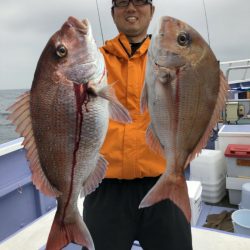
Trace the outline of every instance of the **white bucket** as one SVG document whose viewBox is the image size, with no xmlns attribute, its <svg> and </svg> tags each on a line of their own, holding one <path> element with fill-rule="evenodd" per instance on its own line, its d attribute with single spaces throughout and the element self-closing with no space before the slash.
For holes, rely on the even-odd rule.
<svg viewBox="0 0 250 250">
<path fill-rule="evenodd" d="M 241 202 L 239 206 L 240 209 L 250 209 L 250 182 L 246 183 L 245 182 L 242 186 L 241 198 Z"/>
<path fill-rule="evenodd" d="M 232 220 L 234 228 L 234 232 L 238 234 L 242 234 L 249 235 L 250 237 L 250 209 L 241 209 L 233 212 L 231 218 L 232 216 Z"/>
</svg>

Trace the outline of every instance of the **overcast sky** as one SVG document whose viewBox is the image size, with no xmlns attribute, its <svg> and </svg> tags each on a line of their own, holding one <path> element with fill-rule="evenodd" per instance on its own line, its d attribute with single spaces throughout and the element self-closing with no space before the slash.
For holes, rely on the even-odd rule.
<svg viewBox="0 0 250 250">
<path fill-rule="evenodd" d="M 45 45 L 53 33 L 59 29 L 66 19 L 70 16 L 74 16 L 81 19 L 88 18 L 92 24 L 94 36 L 99 46 L 102 45 L 102 40 L 96 5 L 96 0 L 0 0 L 0 89 L 17 89 L 30 88 L 37 62 L 40 55 Z M 210 44 L 218 60 L 223 61 L 237 60 L 250 58 L 250 0 L 205 0 L 209 31 Z M 167 15 L 178 18 L 188 23 L 196 29 L 208 42 L 208 36 L 203 0 L 153 0 L 156 7 L 154 18 L 150 26 L 149 32 L 152 32 L 154 27 L 160 16 Z M 111 0 L 98 0 L 103 32 L 105 40 L 110 39 L 116 35 L 117 31 L 114 25 L 110 14 Z"/>
</svg>

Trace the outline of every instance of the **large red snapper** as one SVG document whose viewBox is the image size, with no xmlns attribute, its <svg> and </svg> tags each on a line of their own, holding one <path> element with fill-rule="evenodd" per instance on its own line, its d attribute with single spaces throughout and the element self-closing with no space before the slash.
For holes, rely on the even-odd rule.
<svg viewBox="0 0 250 250">
<path fill-rule="evenodd" d="M 27 151 L 27 157 L 30 162 L 33 183 L 46 195 L 57 197 L 58 204 L 56 213 L 48 239 L 46 250 L 60 250 L 69 243 L 73 242 L 86 247 L 90 250 L 94 250 L 94 245 L 90 234 L 79 213 L 77 206 L 77 201 L 80 191 L 84 196 L 93 191 L 99 184 L 104 176 L 107 164 L 106 160 L 99 154 L 99 150 L 104 140 L 107 130 L 109 117 L 122 122 L 130 122 L 130 117 L 126 109 L 120 104 L 115 96 L 111 86 L 107 84 L 103 57 L 99 51 L 93 38 L 90 25 L 87 20 L 81 22 L 71 16 L 63 25 L 60 30 L 55 33 L 48 42 L 39 60 L 32 85 L 31 90 L 25 94 L 13 105 L 9 109 L 12 113 L 9 118 L 17 127 L 18 132 L 25 137 L 23 143 Z"/>
<path fill-rule="evenodd" d="M 158 27 L 152 38 L 148 54 L 148 60 L 145 83 L 141 98 L 141 108 L 143 112 L 148 107 L 151 118 L 151 123 L 146 133 L 147 141 L 152 148 L 166 157 L 167 161 L 166 171 L 141 202 L 140 207 L 146 207 L 168 198 L 181 208 L 189 222 L 191 218 L 191 213 L 186 182 L 184 176 L 184 171 L 188 164 L 203 147 L 206 143 L 212 129 L 216 124 L 218 120 L 220 112 L 224 105 L 226 100 L 228 85 L 220 69 L 219 64 L 213 52 L 199 33 L 187 24 L 181 21 L 171 17 L 161 17 Z"/>
</svg>

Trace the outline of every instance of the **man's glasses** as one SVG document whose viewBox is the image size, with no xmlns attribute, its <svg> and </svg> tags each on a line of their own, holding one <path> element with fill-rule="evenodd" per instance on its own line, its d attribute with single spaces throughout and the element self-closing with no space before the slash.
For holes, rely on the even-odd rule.
<svg viewBox="0 0 250 250">
<path fill-rule="evenodd" d="M 130 2 L 132 2 L 134 6 L 140 6 L 148 4 L 152 4 L 152 0 L 114 0 L 113 3 L 113 7 L 126 7 L 128 6 Z"/>
</svg>

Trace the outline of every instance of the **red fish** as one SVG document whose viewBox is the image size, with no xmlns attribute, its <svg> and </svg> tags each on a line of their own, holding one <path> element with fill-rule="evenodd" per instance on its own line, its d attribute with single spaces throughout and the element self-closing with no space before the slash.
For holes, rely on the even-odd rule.
<svg viewBox="0 0 250 250">
<path fill-rule="evenodd" d="M 131 121 L 128 111 L 120 104 L 115 95 L 111 85 L 107 85 L 104 60 L 95 43 L 88 20 L 81 21 L 70 16 L 60 29 L 49 40 L 39 60 L 30 92 L 26 93 L 13 105 L 9 109 L 12 113 L 9 118 L 16 125 L 16 129 L 24 138 L 24 146 L 27 150 L 27 158 L 29 159 L 33 182 L 44 194 L 56 197 L 58 204 L 56 213 L 48 239 L 46 249 L 51 250 L 61 249 L 71 242 L 84 246 L 90 250 L 94 250 L 94 244 L 90 234 L 78 211 L 77 201 L 80 191 L 85 196 L 96 189 L 104 176 L 107 164 L 106 160 L 99 154 L 99 150 L 103 143 L 107 131 L 109 118 L 125 123 Z"/>
<path fill-rule="evenodd" d="M 151 123 L 146 133 L 147 141 L 152 148 L 166 157 L 167 161 L 166 170 L 155 185 L 148 193 L 141 202 L 140 207 L 145 207 L 150 206 L 164 199 L 170 199 L 182 210 L 188 221 L 191 219 L 191 213 L 186 183 L 184 175 L 184 171 L 188 164 L 201 150 L 207 142 L 211 131 L 218 121 L 219 115 L 225 103 L 227 93 L 228 85 L 223 74 L 220 70 L 219 63 L 211 49 L 198 32 L 187 24 L 181 21 L 171 17 L 162 17 L 156 31 L 152 36 L 151 43 L 148 54 L 148 62 L 145 83 L 141 99 L 141 108 L 143 112 L 148 107 L 151 118 Z"/>
</svg>

